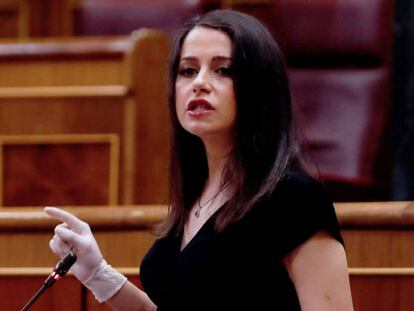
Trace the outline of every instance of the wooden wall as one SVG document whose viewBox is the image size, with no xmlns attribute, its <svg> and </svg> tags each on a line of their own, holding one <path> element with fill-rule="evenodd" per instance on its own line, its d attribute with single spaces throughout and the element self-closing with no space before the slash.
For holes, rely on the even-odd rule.
<svg viewBox="0 0 414 311">
<path fill-rule="evenodd" d="M 167 190 L 168 147 L 167 88 L 167 56 L 170 42 L 162 33 L 152 30 L 142 29 L 127 37 L 46 39 L 20 41 L 10 40 L 0 42 L 0 150 L 0 205 L 13 206 L 136 204 L 144 204 L 165 202 Z M 19 180 L 16 176 L 26 176 Z"/>
<path fill-rule="evenodd" d="M 169 45 L 168 39 L 157 31 L 141 30 L 128 37 L 40 39 L 20 42 L 23 38 L 36 37 L 67 36 L 73 33 L 71 13 L 82 0 L 0 0 L 0 37 L 12 37 L 20 40 L 0 40 L 0 166 L 0 205 L 16 206 L 12 208 L 0 208 L 0 296 L 0 310 L 18 310 L 39 287 L 58 259 L 47 247 L 55 224 L 38 208 L 22 208 L 34 201 L 38 205 L 64 205 L 91 225 L 105 258 L 139 286 L 139 263 L 154 239 L 153 227 L 166 216 L 166 207 L 161 205 L 127 205 L 132 204 L 157 204 L 165 202 L 167 194 L 167 159 L 166 62 Z M 392 311 L 409 311 L 414 304 L 414 204 L 410 202 L 374 202 L 370 203 L 339 203 L 335 205 L 346 245 L 355 310 Z M 109 310 L 98 302 L 69 274 L 39 300 L 32 310 Z M 222 0 L 223 7 L 261 9 L 269 4 L 269 0 Z M 10 176 L 26 176 L 21 181 Z M 72 153 L 74 145 L 80 154 Z M 86 193 L 95 195 L 86 198 Z"/>
<path fill-rule="evenodd" d="M 38 208 L 0 208 L 0 273 L 0 310 L 19 310 L 41 286 L 44 280 L 59 259 L 49 249 L 48 244 L 53 235 L 53 228 L 57 223 L 49 218 Z M 161 221 L 166 215 L 166 210 L 164 206 L 125 206 L 119 207 L 95 206 L 93 207 L 73 207 L 68 209 L 86 221 L 90 223 L 104 256 L 110 264 L 116 267 L 130 279 L 135 285 L 140 286 L 138 274 L 141 259 L 154 240 L 153 226 Z M 85 290 L 72 275 L 68 274 L 43 295 L 31 310 L 37 311 L 46 310 L 92 310 L 96 311 L 109 309 L 103 305 L 98 304 L 91 294 Z"/>
<path fill-rule="evenodd" d="M 0 291 L 1 295 L 0 304 L 1 310 L 20 310 L 40 288 L 51 271 L 51 268 L 0 268 Z M 97 302 L 91 293 L 88 292 L 70 272 L 66 277 L 60 280 L 53 286 L 45 291 L 29 310 L 34 311 L 54 310 L 58 311 L 91 310 L 97 311 L 110 309 L 104 305 Z M 140 287 L 138 275 L 136 270 L 123 268 L 119 270 L 127 276 L 130 281 Z"/>
<path fill-rule="evenodd" d="M 22 0 L 0 0 L 0 38 L 9 37 L 17 37 L 21 38 L 28 37 L 29 33 L 29 14 L 30 10 L 27 2 Z"/>
<path fill-rule="evenodd" d="M 414 287 L 414 248 L 412 247 L 414 239 L 414 202 L 376 202 L 374 203 L 339 203 L 335 204 L 346 246 L 355 310 L 386 311 L 408 311 L 413 307 Z M 48 242 L 52 236 L 53 227 L 57 224 L 50 219 L 38 208 L 5 208 L 0 210 L 0 283 L 0 287 L 6 277 L 22 288 L 27 295 L 40 283 L 57 261 L 57 259 L 48 248 Z M 141 205 L 143 206 L 85 207 L 68 207 L 68 209 L 90 224 L 105 257 L 109 263 L 125 272 L 139 285 L 138 269 L 141 259 L 154 240 L 153 229 L 166 215 L 166 207 L 161 205 Z M 85 310 L 107 310 L 104 306 L 98 305 L 88 293 L 81 293 L 82 301 L 87 301 L 89 307 Z M 33 278 L 32 268 L 44 273 L 26 287 L 26 277 Z M 47 303 L 54 301 L 59 294 L 58 288 L 65 285 L 56 284 L 56 292 L 48 293 Z M 82 291 L 76 282 L 68 285 L 77 292 Z M 6 308 L 0 300 L 0 309 Z M 24 298 L 18 296 L 19 303 Z M 70 310 L 82 310 L 74 308 Z"/>
<path fill-rule="evenodd" d="M 72 12 L 82 0 L 0 0 L 0 38 L 18 38 L 39 37 L 62 36 L 73 35 Z"/>
<path fill-rule="evenodd" d="M 336 208 L 345 241 L 351 280 L 351 287 L 355 306 L 355 310 L 363 310 L 386 311 L 390 310 L 405 311 L 412 310 L 414 293 L 414 206 L 413 202 L 374 202 L 370 203 L 337 203 Z"/>
</svg>

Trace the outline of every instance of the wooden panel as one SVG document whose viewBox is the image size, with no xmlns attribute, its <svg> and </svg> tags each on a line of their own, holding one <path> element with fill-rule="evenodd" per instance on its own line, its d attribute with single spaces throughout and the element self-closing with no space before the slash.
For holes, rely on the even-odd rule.
<svg viewBox="0 0 414 311">
<path fill-rule="evenodd" d="M 414 267 L 414 250 L 412 246 L 414 239 L 414 206 L 412 202 L 373 202 L 361 203 L 356 202 L 352 203 L 336 203 L 335 205 L 342 232 L 345 242 L 349 267 Z"/>
<path fill-rule="evenodd" d="M 124 56 L 131 47 L 129 44 L 134 44 L 126 37 L 118 38 L 75 38 L 16 41 L 6 40 L 0 41 L 0 70 L 8 75 L 0 75 L 0 86 L 50 86 L 103 85 L 124 84 L 129 68 L 124 68 Z"/>
<path fill-rule="evenodd" d="M 52 205 L 63 205 L 67 204 L 78 205 L 100 205 L 117 203 L 118 189 L 119 141 L 117 135 L 98 135 L 54 135 L 0 136 L 1 166 L 3 174 L 0 184 L 0 201 L 3 206 Z"/>
<path fill-rule="evenodd" d="M 412 246 L 414 238 L 414 205 L 410 202 L 388 202 L 358 203 L 336 203 L 335 206 L 345 240 L 349 266 L 353 268 L 370 267 L 414 267 L 414 255 Z M 152 232 L 153 227 L 162 220 L 167 210 L 167 206 L 151 205 L 139 205 L 141 206 L 107 207 L 103 210 L 93 207 L 71 208 L 72 211 L 91 225 L 105 253 L 116 266 L 134 267 L 138 264 L 155 237 Z M 0 255 L 0 266 L 4 265 L 11 266 L 14 260 L 18 260 L 23 265 L 35 265 L 32 260 L 36 261 L 37 266 L 42 263 L 29 254 L 36 253 L 35 249 L 41 249 L 48 253 L 48 240 L 51 236 L 54 223 L 39 209 L 0 209 L 0 249 L 4 250 Z M 24 236 L 30 231 L 30 243 Z M 14 256 L 24 251 L 25 256 Z M 49 257 L 48 262 L 53 264 L 53 257 Z"/>
<path fill-rule="evenodd" d="M 53 236 L 53 226 L 49 232 L 38 232 L 29 230 L 29 231 L 24 232 L 14 230 L 7 232 L 0 232 L 0 247 L 2 250 L 0 253 L 0 267 L 31 267 L 54 266 L 58 258 L 50 250 L 48 245 L 50 240 Z"/>
<path fill-rule="evenodd" d="M 31 63 L 23 61 L 17 66 L 11 61 L 7 64 L 0 64 L 0 68 L 3 72 L 7 72 L 7 75 L 0 75 L 0 84 L 3 86 L 45 86 L 54 85 L 58 86 L 67 85 L 112 85 L 118 83 L 122 78 L 122 73 L 121 69 L 117 63 L 110 60 L 98 60 L 93 63 L 86 61 L 74 61 L 70 60 L 56 64 L 50 61 L 44 60 L 40 60 L 35 63 Z M 93 72 L 97 74 L 93 75 L 85 74 L 87 72 Z"/>
<path fill-rule="evenodd" d="M 29 23 L 29 6 L 25 0 L 0 0 L 0 38 L 15 37 L 27 37 L 28 33 Z"/>
<path fill-rule="evenodd" d="M 113 133 L 123 137 L 124 127 L 123 121 L 125 107 L 122 97 L 78 96 L 80 97 L 46 98 L 0 98 L 0 133 L 4 135 L 53 134 L 85 134 L 104 133 L 106 134 Z"/>
<path fill-rule="evenodd" d="M 414 267 L 414 251 L 412 246 L 414 239 L 414 229 L 398 230 L 374 230 L 355 230 L 343 229 L 342 231 L 345 241 L 349 266 L 354 267 Z"/>
<path fill-rule="evenodd" d="M 351 285 L 355 310 L 386 311 L 409 311 L 414 304 L 414 263 L 412 250 L 414 226 L 414 204 L 410 202 L 381 202 L 355 203 L 336 203 L 335 206 L 345 239 L 350 269 Z M 134 283 L 140 284 L 136 272 L 142 258 L 154 240 L 153 228 L 166 216 L 167 206 L 157 205 L 142 205 L 140 206 L 86 207 L 72 207 L 67 209 L 91 225 L 105 257 L 109 263 L 125 272 Z M 53 228 L 56 223 L 45 215 L 40 208 L 2 208 L 0 214 L 0 267 L 38 267 L 53 266 L 57 260 L 48 247 L 48 242 L 52 235 Z M 108 310 L 104 305 L 97 304 L 93 297 L 88 293 L 85 298 L 87 310 L 101 311 Z M 0 275 L 4 274 L 4 270 L 0 269 Z"/>
<path fill-rule="evenodd" d="M 355 311 L 363 311 L 367 310 L 374 311 L 410 311 L 414 303 L 414 269 L 378 269 L 372 270 L 350 269 L 351 287 Z M 104 304 L 99 304 L 90 292 L 81 287 L 80 283 L 69 273 L 65 278 L 56 283 L 52 288 L 45 292 L 33 306 L 31 310 L 72 310 L 107 311 L 111 310 Z M 0 310 L 19 310 L 41 285 L 51 268 L 42 267 L 40 268 L 0 268 L 0 290 L 3 295 L 7 295 L 8 299 L 0 299 Z M 140 282 L 137 268 L 116 267 L 120 272 L 126 275 L 131 282 L 142 288 Z"/>
<path fill-rule="evenodd" d="M 32 306 L 29 310 L 72 311 L 92 311 L 111 310 L 103 304 L 99 304 L 90 292 L 86 290 L 74 276 L 69 272 L 65 277 L 57 282 L 50 288 L 43 293 L 40 297 Z M 33 267 L 23 268 L 19 267 L 5 268 L 0 268 L 0 292 L 2 298 L 7 297 L 7 299 L 0 299 L 0 310 L 20 310 L 29 300 L 42 285 L 47 276 L 52 271 L 51 267 Z M 134 269 L 121 267 L 117 267 L 117 270 L 124 274 L 131 282 L 141 288 L 139 278 L 139 268 Z"/>
<path fill-rule="evenodd" d="M 60 36 L 67 36 L 72 34 L 72 22 L 70 16 L 70 12 L 72 11 L 72 7 L 82 0 L 26 0 L 30 9 L 30 37 L 37 37 Z"/>
<path fill-rule="evenodd" d="M 0 291 L 2 299 L 0 299 L 0 310 L 20 310 L 30 299 L 42 285 L 47 275 L 6 275 L 0 274 Z M 33 305 L 30 309 L 32 311 L 56 310 L 63 311 L 67 311 L 82 310 L 82 295 L 80 283 L 72 276 L 67 276 L 45 292 Z"/>
<path fill-rule="evenodd" d="M 120 150 L 119 201 L 110 204 L 157 204 L 166 201 L 168 185 L 168 156 L 167 85 L 166 78 L 169 43 L 166 37 L 158 32 L 142 29 L 128 37 L 106 38 L 69 38 L 25 41 L 25 42 L 0 41 L 0 92 L 0 135 L 47 134 L 111 133 L 120 136 Z M 74 204 L 68 200 L 67 205 Z"/>
<path fill-rule="evenodd" d="M 367 310 L 374 311 L 412 311 L 414 304 L 414 270 L 412 269 L 400 274 L 398 270 L 388 269 L 387 273 L 384 273 L 379 270 L 369 273 L 361 273 L 361 271 L 355 273 L 351 270 L 350 280 L 351 282 L 351 288 L 355 311 L 363 311 Z"/>
<path fill-rule="evenodd" d="M 0 37 L 17 37 L 18 35 L 18 12 L 12 8 L 4 7 L 0 7 Z"/>
<path fill-rule="evenodd" d="M 128 55 L 127 64 L 136 75 L 131 75 L 127 83 L 135 92 L 134 102 L 146 104 L 134 104 L 130 101 L 130 115 L 135 115 L 135 119 L 129 119 L 130 131 L 128 137 L 128 145 L 135 150 L 134 154 L 126 151 L 126 155 L 136 154 L 135 159 L 125 159 L 131 166 L 129 170 L 135 172 L 129 181 L 124 182 L 132 187 L 126 188 L 125 199 L 126 203 L 143 204 L 166 204 L 168 197 L 168 154 L 169 138 L 168 127 L 169 123 L 167 101 L 168 96 L 167 91 L 167 62 L 159 60 L 167 60 L 168 41 L 161 42 L 147 36 L 145 40 L 146 44 L 140 45 Z M 136 33 L 136 40 L 144 34 Z"/>
<path fill-rule="evenodd" d="M 155 206 L 149 206 L 129 207 L 125 206 L 107 207 L 100 206 L 96 207 L 85 207 L 67 208 L 89 224 L 90 224 L 103 254 L 109 263 L 114 266 L 137 268 L 155 238 L 153 227 L 163 219 L 166 211 L 165 207 Z M 48 244 L 53 235 L 53 228 L 58 223 L 51 219 L 39 208 L 0 208 L 0 215 L 0 267 L 34 267 L 53 266 L 58 258 L 50 251 Z"/>
<path fill-rule="evenodd" d="M 25 232 L 0 232 L 0 246 L 2 250 L 0 253 L 0 267 L 12 267 L 16 266 L 23 267 L 54 265 L 57 259 L 56 255 L 53 254 L 49 248 L 49 242 L 53 235 L 53 226 L 46 232 L 27 231 Z M 110 264 L 115 266 L 138 267 L 143 257 L 146 253 L 156 236 L 150 231 L 140 230 L 129 230 L 109 231 L 105 232 L 93 229 L 98 243 L 104 256 Z"/>
</svg>

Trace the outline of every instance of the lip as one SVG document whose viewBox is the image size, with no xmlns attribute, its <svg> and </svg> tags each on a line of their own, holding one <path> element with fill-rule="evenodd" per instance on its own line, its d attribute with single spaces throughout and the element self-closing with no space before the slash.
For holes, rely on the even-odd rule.
<svg viewBox="0 0 414 311">
<path fill-rule="evenodd" d="M 194 99 L 189 102 L 187 106 L 187 111 L 193 111 L 196 107 L 201 106 L 205 107 L 208 110 L 212 110 L 214 109 L 212 105 L 206 100 L 201 98 L 197 99 Z"/>
<path fill-rule="evenodd" d="M 212 111 L 214 110 L 214 108 L 207 100 L 200 98 L 196 99 L 194 99 L 189 102 L 187 106 L 187 112 L 192 116 L 202 116 L 208 114 Z"/>
</svg>

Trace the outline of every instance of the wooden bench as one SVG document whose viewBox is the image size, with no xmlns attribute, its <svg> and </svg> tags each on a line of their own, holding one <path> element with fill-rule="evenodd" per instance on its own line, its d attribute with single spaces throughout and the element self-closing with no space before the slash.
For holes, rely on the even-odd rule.
<svg viewBox="0 0 414 311">
<path fill-rule="evenodd" d="M 103 304 L 98 303 L 90 292 L 69 272 L 66 277 L 60 280 L 43 294 L 30 309 L 32 311 L 42 311 L 46 310 L 55 311 L 77 311 L 86 310 L 90 311 L 111 310 Z M 1 295 L 0 306 L 1 310 L 20 310 L 40 288 L 47 277 L 52 270 L 51 268 L 0 268 L 0 289 Z M 122 268 L 118 270 L 129 278 L 130 281 L 140 287 L 138 269 L 126 268 Z"/>
<path fill-rule="evenodd" d="M 56 223 L 45 215 L 40 208 L 0 208 L 0 272 L 0 294 L 8 299 L 0 299 L 0 310 L 20 310 L 23 306 L 40 287 L 58 259 L 49 249 L 48 243 L 53 234 L 53 229 Z M 141 259 L 154 240 L 153 227 L 167 215 L 165 206 L 153 206 L 79 207 L 67 208 L 73 212 L 91 225 L 97 240 L 105 257 L 111 265 L 115 266 L 135 284 L 140 286 L 139 275 L 139 266 Z M 75 278 L 70 273 L 50 289 L 38 300 L 31 310 L 35 311 L 50 310 L 94 311 L 109 310 L 105 305 L 98 304 L 91 294 L 85 290 Z"/>
<path fill-rule="evenodd" d="M 165 202 L 167 190 L 168 145 L 167 122 L 167 56 L 169 48 L 169 42 L 166 36 L 154 30 L 142 29 L 127 37 L 95 38 L 66 38 L 24 41 L 0 41 L 0 126 L 0 135 L 6 139 L 8 144 L 13 144 L 13 137 L 22 142 L 17 136 L 24 135 L 27 141 L 31 141 L 30 135 L 42 136 L 43 145 L 50 139 L 56 146 L 60 135 L 62 145 L 70 139 L 73 145 L 75 136 L 81 142 L 85 140 L 82 136 L 101 135 L 116 135 L 119 141 L 119 161 L 113 161 L 114 166 L 109 169 L 120 171 L 115 185 L 116 195 L 107 194 L 105 202 L 99 201 L 63 202 L 67 205 L 95 205 L 140 204 Z M 54 204 L 53 196 L 46 202 L 33 202 L 23 205 L 37 205 Z M 59 189 L 59 183 L 48 180 L 50 184 L 46 190 Z M 21 202 L 3 201 L 0 205 L 21 206 Z M 36 171 L 36 163 L 27 162 L 28 171 Z M 0 191 L 2 199 L 10 196 L 3 187 Z M 1 169 L 7 169 L 7 161 L 0 163 Z M 18 189 L 9 187 L 8 191 L 17 193 Z M 102 170 L 108 170 L 110 166 L 102 165 Z M 80 171 L 72 168 L 73 172 Z M 75 174 L 71 177 L 76 180 Z M 38 147 L 30 144 L 34 148 Z"/>
<path fill-rule="evenodd" d="M 346 246 L 355 310 L 386 311 L 410 311 L 414 302 L 414 202 L 372 202 L 370 203 L 336 203 L 335 206 Z M 137 205 L 136 206 L 90 207 L 68 207 L 68 209 L 90 224 L 105 257 L 112 265 L 121 269 L 139 285 L 138 269 L 141 259 L 154 240 L 153 228 L 164 218 L 167 212 L 166 205 Z M 50 219 L 38 208 L 2 208 L 0 212 L 0 280 L 11 275 L 19 275 L 13 282 L 24 280 L 25 270 L 36 267 L 43 271 L 44 277 L 57 260 L 48 247 L 48 242 L 52 236 L 52 230 L 56 223 Z M 97 304 L 88 293 L 86 298 L 89 310 L 109 310 Z M 0 309 L 5 309 L 0 302 Z M 40 276 L 36 282 L 42 281 Z M 22 287 L 26 283 L 20 282 Z"/>
<path fill-rule="evenodd" d="M 360 310 L 387 311 L 391 310 L 402 311 L 412 310 L 414 302 L 414 202 L 368 202 L 366 203 L 336 203 L 336 209 L 346 246 L 351 282 L 351 287 L 356 311 Z"/>
</svg>

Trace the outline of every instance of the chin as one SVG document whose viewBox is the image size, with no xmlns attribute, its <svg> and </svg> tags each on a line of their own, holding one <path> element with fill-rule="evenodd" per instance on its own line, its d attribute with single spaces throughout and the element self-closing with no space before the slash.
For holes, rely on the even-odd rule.
<svg viewBox="0 0 414 311">
<path fill-rule="evenodd" d="M 202 139 L 204 137 L 211 135 L 208 130 L 197 128 L 185 128 L 185 130 L 189 133 Z"/>
</svg>

